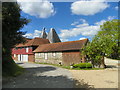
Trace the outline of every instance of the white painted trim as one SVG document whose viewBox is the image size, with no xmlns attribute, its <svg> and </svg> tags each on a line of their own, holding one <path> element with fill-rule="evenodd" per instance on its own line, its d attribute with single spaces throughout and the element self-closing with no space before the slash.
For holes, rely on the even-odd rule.
<svg viewBox="0 0 120 90">
<path fill-rule="evenodd" d="M 26 51 L 28 54 L 29 49 L 30 48 L 26 47 Z"/>
</svg>

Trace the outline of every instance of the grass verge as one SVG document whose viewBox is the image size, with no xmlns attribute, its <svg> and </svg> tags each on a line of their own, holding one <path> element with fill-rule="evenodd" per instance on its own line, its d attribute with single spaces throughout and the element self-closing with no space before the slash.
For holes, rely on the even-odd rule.
<svg viewBox="0 0 120 90">
<path fill-rule="evenodd" d="M 72 68 L 69 66 L 62 66 L 55 64 L 43 63 L 34 62 L 37 64 L 42 64 L 51 65 L 63 68 L 71 70 L 103 70 L 103 68 L 82 68 L 84 69 L 78 68 Z"/>
</svg>

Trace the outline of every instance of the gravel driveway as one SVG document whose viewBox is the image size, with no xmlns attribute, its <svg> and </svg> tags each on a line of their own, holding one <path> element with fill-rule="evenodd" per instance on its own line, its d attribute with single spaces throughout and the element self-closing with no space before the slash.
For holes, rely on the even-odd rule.
<svg viewBox="0 0 120 90">
<path fill-rule="evenodd" d="M 24 67 L 26 71 L 25 72 L 25 73 L 17 77 L 15 77 L 11 79 L 10 80 L 9 82 L 5 83 L 3 83 L 3 88 L 73 88 L 74 86 L 73 80 L 72 78 L 72 74 L 66 69 L 61 68 L 52 66 L 53 65 L 44 65 L 40 64 L 28 63 L 17 63 L 21 66 Z"/>
</svg>

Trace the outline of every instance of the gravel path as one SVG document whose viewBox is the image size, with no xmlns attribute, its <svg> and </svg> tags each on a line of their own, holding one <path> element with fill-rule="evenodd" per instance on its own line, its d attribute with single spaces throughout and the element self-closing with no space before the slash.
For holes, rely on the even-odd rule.
<svg viewBox="0 0 120 90">
<path fill-rule="evenodd" d="M 94 88 L 118 88 L 118 70 L 113 69 L 115 70 L 110 69 L 112 70 L 108 69 L 110 70 L 70 70 L 76 80 L 79 80 L 80 83 L 84 85 L 78 85 L 79 88 L 91 88 L 89 87 Z"/>
<path fill-rule="evenodd" d="M 55 67 L 51 65 L 33 64 L 35 63 L 20 63 L 18 64 L 26 69 L 25 73 L 17 77 L 15 77 L 11 79 L 10 80 L 8 83 L 3 83 L 3 88 L 73 88 L 74 86 L 72 76 L 72 74 L 66 69 Z"/>
</svg>

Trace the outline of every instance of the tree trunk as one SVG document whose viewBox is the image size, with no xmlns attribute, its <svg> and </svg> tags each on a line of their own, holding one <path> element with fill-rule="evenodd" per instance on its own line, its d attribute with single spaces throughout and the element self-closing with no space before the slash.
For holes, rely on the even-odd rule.
<svg viewBox="0 0 120 90">
<path fill-rule="evenodd" d="M 92 68 L 95 68 L 94 61 L 95 60 L 91 60 L 92 66 Z"/>
<path fill-rule="evenodd" d="M 102 58 L 100 68 L 105 68 L 106 66 L 104 62 L 104 56 L 102 56 Z"/>
</svg>

